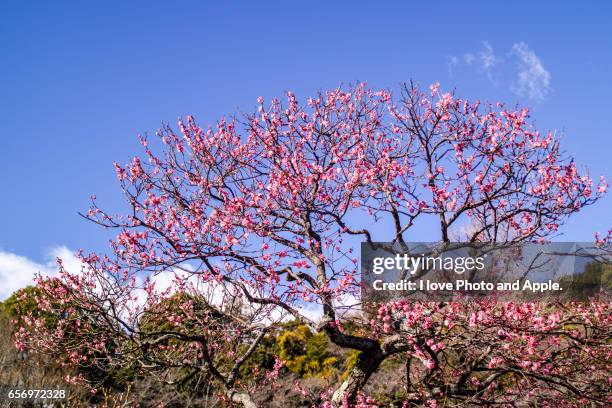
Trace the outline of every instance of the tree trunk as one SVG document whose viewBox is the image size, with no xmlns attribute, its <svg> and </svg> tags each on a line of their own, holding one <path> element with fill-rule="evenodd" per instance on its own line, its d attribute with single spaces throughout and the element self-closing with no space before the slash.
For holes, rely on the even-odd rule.
<svg viewBox="0 0 612 408">
<path fill-rule="evenodd" d="M 228 395 L 231 401 L 235 403 L 240 404 L 245 408 L 257 408 L 257 405 L 247 393 L 241 393 L 234 390 L 230 390 L 229 392 L 228 390 Z"/>
<path fill-rule="evenodd" d="M 345 400 L 351 406 L 354 404 L 358 393 L 365 385 L 369 378 L 378 368 L 380 364 L 385 358 L 381 349 L 377 348 L 367 352 L 361 352 L 356 363 L 348 377 L 334 393 L 332 398 L 332 402 L 335 407 L 341 406 Z"/>
</svg>

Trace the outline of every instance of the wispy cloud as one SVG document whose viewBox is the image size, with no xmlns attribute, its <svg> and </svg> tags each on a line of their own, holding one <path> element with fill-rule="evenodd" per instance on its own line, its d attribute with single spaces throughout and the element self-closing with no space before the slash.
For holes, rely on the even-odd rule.
<svg viewBox="0 0 612 408">
<path fill-rule="evenodd" d="M 479 50 L 458 55 L 447 55 L 447 62 L 449 73 L 453 76 L 456 69 L 463 67 L 469 69 L 486 76 L 491 83 L 504 86 L 518 96 L 535 101 L 543 101 L 551 91 L 551 75 L 535 52 L 529 48 L 528 44 L 521 42 L 513 44 L 510 50 L 503 57 L 497 54 L 490 43 L 483 41 Z"/>
<path fill-rule="evenodd" d="M 517 95 L 536 100 L 544 100 L 550 91 L 550 73 L 546 70 L 539 57 L 530 49 L 526 43 L 522 42 L 513 45 L 511 53 L 519 59 L 517 81 L 513 84 L 512 89 Z"/>
<path fill-rule="evenodd" d="M 481 48 L 478 52 L 471 52 L 465 53 L 460 56 L 451 55 L 447 57 L 449 71 L 452 76 L 453 69 L 462 65 L 476 68 L 479 72 L 483 73 L 491 80 L 493 80 L 493 72 L 496 67 L 503 62 L 502 58 L 495 54 L 493 47 L 487 42 L 483 40 Z"/>
<path fill-rule="evenodd" d="M 500 58 L 496 56 L 492 46 L 486 41 L 482 43 L 482 49 L 478 55 L 478 59 L 481 68 L 486 75 L 492 80 L 492 73 L 495 67 L 501 62 Z M 466 60 L 466 55 L 464 56 L 464 60 Z M 471 57 L 467 54 L 468 59 Z"/>
</svg>

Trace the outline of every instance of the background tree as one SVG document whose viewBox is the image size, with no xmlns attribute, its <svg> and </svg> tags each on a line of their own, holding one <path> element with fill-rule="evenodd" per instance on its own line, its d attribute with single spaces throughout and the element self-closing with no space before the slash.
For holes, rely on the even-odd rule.
<svg viewBox="0 0 612 408">
<path fill-rule="evenodd" d="M 531 342 L 524 330 L 534 330 L 534 342 L 552 331 L 565 340 L 567 333 L 559 323 L 513 326 L 513 315 L 528 316 L 526 312 L 491 304 L 407 306 L 389 305 L 380 306 L 382 325 L 349 333 L 343 324 L 352 318 L 362 327 L 368 320 L 359 310 L 359 274 L 353 248 L 358 240 L 402 243 L 415 238 L 410 232 L 417 221 L 432 224 L 442 245 L 455 235 L 466 241 L 515 242 L 550 239 L 571 215 L 594 203 L 607 187 L 603 178 L 597 184 L 563 153 L 553 132 L 541 134 L 527 122 L 529 111 L 473 102 L 439 91 L 437 83 L 424 93 L 411 83 L 404 85 L 395 100 L 389 91 L 373 91 L 363 85 L 323 92 L 301 105 L 290 91 L 285 104 L 276 99 L 266 106 L 260 97 L 257 112 L 239 119 L 221 119 L 214 128 L 201 128 L 191 117 L 179 122 L 179 133 L 166 126 L 159 133 L 162 149 L 142 138 L 145 154 L 124 166 L 115 164 L 120 184 L 130 209 L 124 216 L 111 215 L 94 204 L 85 217 L 120 232 L 112 243 L 113 255 L 80 254 L 85 267 L 81 275 L 62 274 L 63 287 L 51 287 L 41 280 L 40 287 L 51 297 L 77 310 L 86 309 L 109 332 L 92 346 L 98 352 L 113 354 L 107 345 L 120 332 L 125 337 L 140 336 L 140 322 L 147 309 L 170 295 L 156 290 L 149 276 L 180 270 L 187 278 L 177 278 L 176 286 L 192 285 L 196 291 L 221 283 L 227 292 L 241 295 L 250 317 L 245 327 L 270 330 L 289 316 L 327 335 L 336 346 L 359 351 L 353 370 L 331 396 L 332 404 L 355 404 L 363 387 L 385 359 L 400 354 L 412 356 L 423 365 L 422 386 L 410 382 L 407 392 L 414 403 L 459 398 L 494 403 L 519 394 L 485 393 L 473 381 L 484 381 L 484 390 L 501 387 L 506 375 L 472 380 L 471 371 L 498 364 L 490 354 L 506 337 L 504 333 L 486 337 L 492 348 L 482 343 L 471 354 L 451 353 L 448 361 L 441 361 L 449 335 L 453 340 L 452 351 L 479 341 L 472 331 L 490 321 L 491 328 Z M 532 371 L 529 385 L 544 384 L 552 401 L 570 395 L 580 399 L 603 401 L 599 386 L 578 386 L 583 376 L 567 371 L 547 376 L 537 370 L 554 370 L 567 353 L 534 353 L 535 363 L 523 368 L 515 359 L 523 356 L 524 347 L 508 346 L 504 362 L 513 373 Z M 609 320 L 594 319 L 581 337 L 571 336 L 573 347 L 599 347 L 609 332 Z M 237 391 L 232 372 L 219 370 L 215 375 L 235 402 L 253 404 L 248 389 Z M 556 322 L 608 312 L 606 305 L 594 304 L 584 309 L 558 310 L 552 313 Z M 67 331 L 59 329 L 50 341 L 45 329 L 19 341 L 45 343 L 50 351 Z M 214 338 L 224 336 L 223 328 L 201 319 L 201 331 Z M 322 318 L 313 322 L 304 312 L 310 304 L 322 308 Z M 459 333 L 447 334 L 452 321 L 461 321 Z M 84 358 L 88 345 L 82 344 L 74 359 Z M 421 326 L 405 325 L 412 313 Z M 569 379 L 561 384 L 554 382 L 560 374 Z M 181 330 L 182 318 L 170 315 Z M 197 368 L 189 357 L 183 367 Z M 214 372 L 211 360 L 201 367 Z M 53 308 L 53 303 L 42 302 L 43 309 Z M 596 338 L 581 344 L 593 332 Z M 538 316 L 550 317 L 543 309 Z"/>
<path fill-rule="evenodd" d="M 0 303 L 0 385 L 12 385 L 21 389 L 65 389 L 68 395 L 67 406 L 78 406 L 89 399 L 90 395 L 88 391 L 79 386 L 75 386 L 67 383 L 66 378 L 75 375 L 76 370 L 72 367 L 63 366 L 61 359 L 31 350 L 16 349 L 14 345 L 14 336 L 17 330 L 24 329 L 27 324 L 21 319 L 25 316 L 35 316 L 39 318 L 47 318 L 48 328 L 54 327 L 55 323 L 50 319 L 51 315 L 41 316 L 35 300 L 40 291 L 33 287 L 27 287 L 17 291 L 5 301 Z M 23 402 L 24 407 L 34 407 L 38 405 L 33 402 Z"/>
</svg>

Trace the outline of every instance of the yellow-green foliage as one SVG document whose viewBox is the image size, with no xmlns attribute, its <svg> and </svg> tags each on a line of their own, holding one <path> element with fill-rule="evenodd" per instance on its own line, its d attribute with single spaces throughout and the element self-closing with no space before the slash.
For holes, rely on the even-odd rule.
<svg viewBox="0 0 612 408">
<path fill-rule="evenodd" d="M 343 381 L 347 379 L 352 370 L 355 366 L 357 363 L 359 356 L 362 352 L 358 350 L 351 350 L 346 358 L 345 363 L 345 368 L 342 374 L 341 379 Z"/>
<path fill-rule="evenodd" d="M 307 325 L 299 324 L 289 324 L 288 327 L 279 334 L 276 341 L 279 352 L 279 356 L 289 370 L 305 378 L 310 377 L 327 378 L 336 372 L 337 358 L 332 356 L 329 351 L 328 339 L 324 333 L 312 333 Z"/>
</svg>

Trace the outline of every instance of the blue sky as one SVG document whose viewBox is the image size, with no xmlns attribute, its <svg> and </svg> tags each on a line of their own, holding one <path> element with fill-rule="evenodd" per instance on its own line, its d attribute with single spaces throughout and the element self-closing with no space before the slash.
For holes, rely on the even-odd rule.
<svg viewBox="0 0 612 408">
<path fill-rule="evenodd" d="M 87 208 L 89 196 L 95 193 L 105 207 L 118 208 L 120 196 L 112 163 L 140 153 L 137 134 L 155 131 L 162 122 L 174 123 L 180 115 L 194 114 L 201 124 L 213 123 L 222 115 L 253 109 L 258 95 L 270 98 L 291 89 L 302 99 L 316 91 L 359 80 L 378 87 L 394 87 L 411 78 L 425 86 L 438 80 L 444 89 L 456 88 L 460 95 L 491 101 L 519 102 L 533 108 L 532 117 L 540 129 L 556 129 L 564 134 L 563 147 L 594 174 L 612 178 L 612 124 L 610 120 L 612 85 L 609 75 L 612 70 L 612 3 L 602 1 L 583 4 L 460 2 L 299 2 L 236 2 L 213 6 L 197 2 L 35 2 L 4 2 L 0 14 L 0 171 L 3 177 L 0 205 L 0 255 L 0 283 L 14 260 L 45 268 L 50 256 L 66 248 L 104 250 L 110 234 L 81 219 L 76 212 Z M 612 199 L 608 197 L 582 213 L 563 228 L 566 240 L 591 240 L 595 231 L 609 228 Z"/>
</svg>

